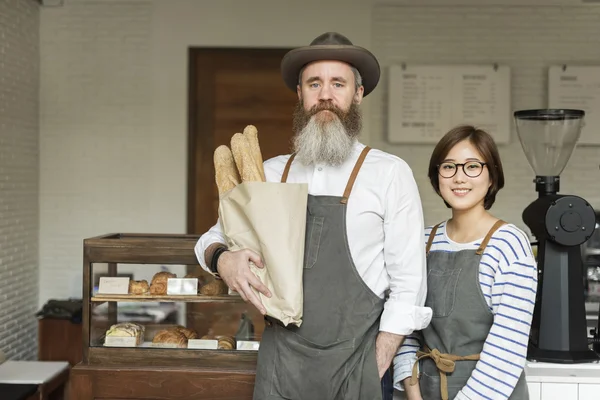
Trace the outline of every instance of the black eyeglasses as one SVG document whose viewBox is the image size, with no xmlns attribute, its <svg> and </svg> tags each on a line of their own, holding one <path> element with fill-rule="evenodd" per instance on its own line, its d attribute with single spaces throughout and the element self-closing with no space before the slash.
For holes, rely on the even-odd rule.
<svg viewBox="0 0 600 400">
<path fill-rule="evenodd" d="M 473 178 L 478 177 L 482 172 L 484 167 L 487 163 L 476 161 L 472 161 L 465 163 L 459 163 L 445 162 L 438 165 L 438 171 L 439 175 L 445 178 L 451 178 L 456 175 L 459 166 L 461 167 L 466 176 Z"/>
</svg>

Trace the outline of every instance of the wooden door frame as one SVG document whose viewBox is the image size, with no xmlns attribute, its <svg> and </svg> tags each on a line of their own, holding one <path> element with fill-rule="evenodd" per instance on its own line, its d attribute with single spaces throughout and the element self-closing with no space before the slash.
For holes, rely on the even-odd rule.
<svg viewBox="0 0 600 400">
<path fill-rule="evenodd" d="M 189 47 L 188 52 L 188 146 L 187 153 L 188 157 L 187 164 L 187 214 L 186 229 L 188 234 L 201 234 L 205 232 L 196 232 L 196 215 L 197 171 L 200 164 L 212 163 L 212 157 L 215 147 L 212 132 L 215 124 L 212 118 L 214 107 L 214 82 L 211 78 L 214 73 L 214 64 L 210 63 L 210 59 L 203 60 L 207 62 L 202 65 L 198 64 L 199 56 L 203 54 L 212 55 L 219 53 L 228 53 L 235 52 L 239 54 L 255 54 L 282 53 L 291 50 L 291 48 L 279 47 L 271 47 L 267 48 L 261 47 L 254 48 L 244 47 Z M 197 100 L 200 96 L 196 95 L 195 91 L 201 84 L 204 103 L 200 104 Z M 196 159 L 197 154 L 202 156 Z M 196 151 L 200 146 L 200 152 Z"/>
</svg>

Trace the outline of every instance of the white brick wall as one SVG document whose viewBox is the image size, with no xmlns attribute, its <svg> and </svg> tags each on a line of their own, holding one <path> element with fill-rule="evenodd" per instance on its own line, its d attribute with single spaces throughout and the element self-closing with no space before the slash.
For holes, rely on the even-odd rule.
<svg viewBox="0 0 600 400">
<path fill-rule="evenodd" d="M 402 6 L 375 6 L 372 16 L 373 22 L 372 46 L 385 71 L 387 66 L 404 62 L 416 64 L 498 63 L 510 66 L 512 78 L 512 110 L 547 107 L 547 67 L 553 64 L 600 64 L 600 6 L 544 6 L 540 7 L 522 6 L 499 7 L 495 6 L 431 6 L 420 7 Z M 431 224 L 449 216 L 447 209 L 431 188 L 427 178 L 427 166 L 433 147 L 429 145 L 392 145 L 385 142 L 387 110 L 387 75 L 383 76 L 381 85 L 371 99 L 372 121 L 371 144 L 398 155 L 406 160 L 412 168 L 419 185 L 425 211 L 426 223 Z M 506 179 L 505 187 L 498 196 L 492 211 L 498 216 L 516 224 L 528 231 L 521 218 L 522 209 L 538 196 L 532 182 L 534 175 L 526 160 L 513 127 L 511 144 L 500 148 Z M 579 195 L 600 209 L 600 192 L 598 183 L 600 179 L 600 147 L 576 148 L 561 178 L 561 192 Z"/>
<path fill-rule="evenodd" d="M 11 359 L 34 359 L 37 355 L 37 323 L 34 315 L 38 306 L 38 238 L 39 220 L 38 195 L 39 165 L 38 161 L 39 145 L 39 6 L 32 0 L 0 0 L 0 349 Z"/>
<path fill-rule="evenodd" d="M 151 2 L 90 2 L 66 1 L 64 7 L 42 8 L 41 35 L 41 102 L 40 263 L 40 303 L 50 298 L 81 297 L 83 238 L 113 232 L 150 232 L 167 231 L 169 226 L 157 226 L 156 221 L 164 221 L 156 210 L 154 193 L 163 194 L 161 184 L 154 179 L 155 171 L 174 161 L 160 158 L 160 149 L 151 130 L 152 106 L 152 88 L 151 39 L 152 11 Z"/>
</svg>

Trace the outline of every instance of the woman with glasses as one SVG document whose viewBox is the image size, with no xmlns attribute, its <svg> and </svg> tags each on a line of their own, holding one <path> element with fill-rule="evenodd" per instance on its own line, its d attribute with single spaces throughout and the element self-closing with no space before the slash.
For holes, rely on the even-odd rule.
<svg viewBox="0 0 600 400">
<path fill-rule="evenodd" d="M 497 148 L 490 134 L 470 126 L 459 126 L 448 132 L 435 147 L 430 160 L 428 175 L 433 188 L 451 210 L 451 218 L 425 230 L 425 238 L 427 255 L 428 289 L 425 306 L 433 308 L 433 319 L 428 327 L 407 337 L 394 359 L 394 380 L 396 389 L 405 390 L 408 400 L 465 399 L 528 399 L 528 391 L 523 371 L 537 287 L 537 266 L 527 237 L 520 229 L 497 218 L 489 212 L 499 191 L 504 185 L 503 169 Z"/>
</svg>

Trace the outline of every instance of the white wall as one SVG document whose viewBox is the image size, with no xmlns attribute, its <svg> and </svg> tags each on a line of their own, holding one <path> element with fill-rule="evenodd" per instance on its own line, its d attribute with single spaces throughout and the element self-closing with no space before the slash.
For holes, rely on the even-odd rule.
<svg viewBox="0 0 600 400">
<path fill-rule="evenodd" d="M 600 3 L 596 6 L 552 6 L 538 7 L 521 5 L 508 7 L 482 6 L 378 6 L 373 9 L 372 47 L 384 69 L 393 64 L 457 64 L 464 63 L 508 65 L 511 69 L 511 111 L 515 110 L 547 107 L 547 67 L 558 64 L 600 64 Z M 387 80 L 384 76 L 383 84 L 372 97 L 372 144 L 402 157 L 412 166 L 421 192 L 427 224 L 432 224 L 448 217 L 449 213 L 440 198 L 433 192 L 426 176 L 433 145 L 391 145 L 385 143 L 387 110 Z M 511 143 L 500 148 L 506 179 L 506 186 L 499 194 L 492 210 L 496 215 L 529 231 L 522 221 L 521 212 L 537 195 L 532 180 L 535 176 L 526 159 L 512 124 Z M 597 183 L 600 178 L 600 147 L 577 147 L 561 178 L 561 192 L 580 195 L 596 207 L 600 208 L 600 191 Z"/>
<path fill-rule="evenodd" d="M 39 7 L 34 1 L 10 0 L 0 0 L 0 349 L 11 359 L 33 359 L 37 354 L 36 320 L 35 315 L 38 304 L 38 248 L 39 210 L 38 196 L 39 166 L 38 160 L 39 150 Z"/>
<path fill-rule="evenodd" d="M 81 295 L 82 238 L 116 231 L 185 232 L 186 223 L 187 125 L 187 52 L 189 46 L 297 46 L 306 44 L 323 31 L 338 30 L 357 44 L 373 49 L 384 67 L 394 62 L 459 62 L 464 60 L 508 63 L 513 71 L 513 109 L 545 106 L 545 67 L 551 62 L 598 61 L 598 8 L 572 0 L 450 0 L 326 1 L 315 7 L 316 0 L 302 2 L 274 0 L 195 0 L 66 0 L 62 8 L 41 8 L 41 83 L 40 280 L 40 303 L 49 298 Z M 432 146 L 391 146 L 385 142 L 385 74 L 380 87 L 364 101 L 366 118 L 364 142 L 404 157 L 412 166 L 422 194 L 428 224 L 447 216 L 442 203 L 433 195 L 425 179 L 425 168 Z M 502 149 L 508 185 L 501 193 L 494 211 L 502 218 L 521 224 L 520 209 L 535 197 L 530 171 L 517 142 Z M 579 149 L 563 176 L 562 191 L 578 193 L 600 207 L 600 195 L 595 189 L 598 152 L 594 149 Z M 396 4 L 392 7 L 374 8 L 372 3 Z M 443 43 L 435 40 L 439 31 L 447 38 Z M 546 6 L 550 5 L 574 5 L 570 8 Z M 550 37 L 563 41 L 557 45 Z"/>
<path fill-rule="evenodd" d="M 152 38 L 152 3 L 80 3 L 66 0 L 64 7 L 42 9 L 41 27 L 40 200 L 40 280 L 40 303 L 52 297 L 81 296 L 83 238 L 118 231 L 151 231 L 176 232 L 181 229 L 178 209 L 182 208 L 183 188 L 174 195 L 168 185 L 171 180 L 155 178 L 165 168 L 179 161 L 171 154 L 162 155 L 152 127 L 153 99 Z"/>
</svg>

